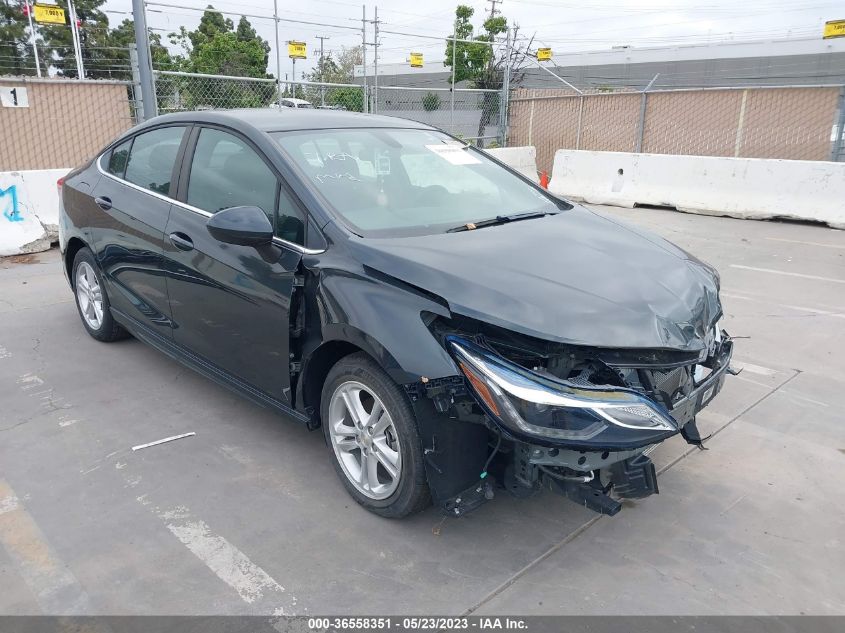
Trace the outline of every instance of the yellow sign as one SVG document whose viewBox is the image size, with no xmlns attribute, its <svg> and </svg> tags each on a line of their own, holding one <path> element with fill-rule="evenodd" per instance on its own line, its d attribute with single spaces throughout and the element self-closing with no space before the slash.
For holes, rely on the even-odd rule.
<svg viewBox="0 0 845 633">
<path fill-rule="evenodd" d="M 66 22 L 64 9 L 54 5 L 44 5 L 34 4 L 34 14 L 33 16 L 36 22 L 40 23 L 61 24 L 65 24 Z"/>
<path fill-rule="evenodd" d="M 827 39 L 839 37 L 845 37 L 845 20 L 826 21 L 822 38 Z"/>
<path fill-rule="evenodd" d="M 296 59 L 304 59 L 307 57 L 306 52 L 306 43 L 298 41 L 288 41 L 288 54 L 289 58 Z"/>
<path fill-rule="evenodd" d="M 552 48 L 539 48 L 537 51 L 537 61 L 548 61 L 552 59 Z"/>
<path fill-rule="evenodd" d="M 415 52 L 410 52 L 410 66 L 413 68 L 423 68 L 423 53 Z"/>
</svg>

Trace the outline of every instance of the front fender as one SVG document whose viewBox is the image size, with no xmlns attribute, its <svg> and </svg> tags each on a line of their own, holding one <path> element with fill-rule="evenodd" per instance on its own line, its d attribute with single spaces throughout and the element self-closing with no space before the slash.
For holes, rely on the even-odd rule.
<svg viewBox="0 0 845 633">
<path fill-rule="evenodd" d="M 395 382 L 401 385 L 419 381 L 421 377 L 435 378 L 456 375 L 458 370 L 450 355 L 430 332 L 423 319 L 424 312 L 450 317 L 449 309 L 434 299 L 368 274 L 362 269 L 358 274 L 343 270 L 322 270 L 314 299 L 320 319 L 319 328 L 322 341 L 341 340 L 354 344 L 372 355 Z"/>
</svg>

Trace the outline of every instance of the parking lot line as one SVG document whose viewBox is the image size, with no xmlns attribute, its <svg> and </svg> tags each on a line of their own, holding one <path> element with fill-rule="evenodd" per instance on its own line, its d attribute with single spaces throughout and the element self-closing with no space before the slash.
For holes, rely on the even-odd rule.
<svg viewBox="0 0 845 633">
<path fill-rule="evenodd" d="M 755 267 L 736 264 L 730 264 L 731 268 L 781 275 L 835 283 L 845 283 L 845 279 L 839 279 L 835 278 L 784 271 L 766 268 Z"/>
<path fill-rule="evenodd" d="M 21 500 L 5 480 L 0 479 L 0 543 L 15 564 L 16 570 L 35 596 L 42 610 L 47 613 L 91 614 L 90 601 L 82 586 L 63 561 L 58 558 L 34 520 L 26 510 Z"/>
<path fill-rule="evenodd" d="M 187 507 L 180 506 L 172 509 L 153 508 L 153 512 L 163 521 L 168 529 L 183 544 L 221 580 L 235 590 L 244 602 L 251 605 L 264 601 L 273 608 L 269 609 L 274 616 L 293 615 L 297 601 L 296 597 L 291 595 L 262 568 L 250 560 L 248 556 L 224 537 L 214 533 L 204 521 L 194 518 Z M 142 505 L 152 505 L 146 494 L 137 498 Z"/>
<path fill-rule="evenodd" d="M 794 240 L 782 238 L 770 237 L 765 237 L 764 239 L 781 242 L 799 244 L 811 246 L 814 246 L 838 249 L 845 249 L 845 245 L 826 244 L 824 243 L 810 241 Z"/>
</svg>

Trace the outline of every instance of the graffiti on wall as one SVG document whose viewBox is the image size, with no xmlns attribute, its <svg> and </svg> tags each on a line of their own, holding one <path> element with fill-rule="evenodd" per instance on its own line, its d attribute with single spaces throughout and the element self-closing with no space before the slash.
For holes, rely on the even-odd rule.
<svg viewBox="0 0 845 633">
<path fill-rule="evenodd" d="M 2 216 L 11 222 L 23 221 L 18 204 L 17 189 L 17 185 L 12 185 L 5 189 L 0 188 L 0 209 L 2 212 Z"/>
</svg>

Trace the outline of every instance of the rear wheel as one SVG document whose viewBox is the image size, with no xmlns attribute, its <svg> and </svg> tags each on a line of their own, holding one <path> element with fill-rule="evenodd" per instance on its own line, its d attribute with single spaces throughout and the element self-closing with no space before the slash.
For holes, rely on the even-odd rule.
<svg viewBox="0 0 845 633">
<path fill-rule="evenodd" d="M 371 511 L 385 517 L 400 518 L 417 512 L 430 504 L 430 496 L 425 477 L 421 446 L 414 414 L 406 395 L 367 354 L 355 353 L 342 359 L 330 370 L 323 388 L 321 403 L 321 418 L 326 440 L 333 455 L 335 468 L 342 482 L 356 501 Z"/>
<path fill-rule="evenodd" d="M 83 324 L 88 333 L 94 338 L 103 342 L 110 342 L 125 338 L 129 335 L 113 318 L 110 311 L 110 306 L 102 277 L 98 270 L 91 251 L 87 248 L 81 248 L 77 253 L 74 260 L 72 275 L 76 304 Z"/>
</svg>

